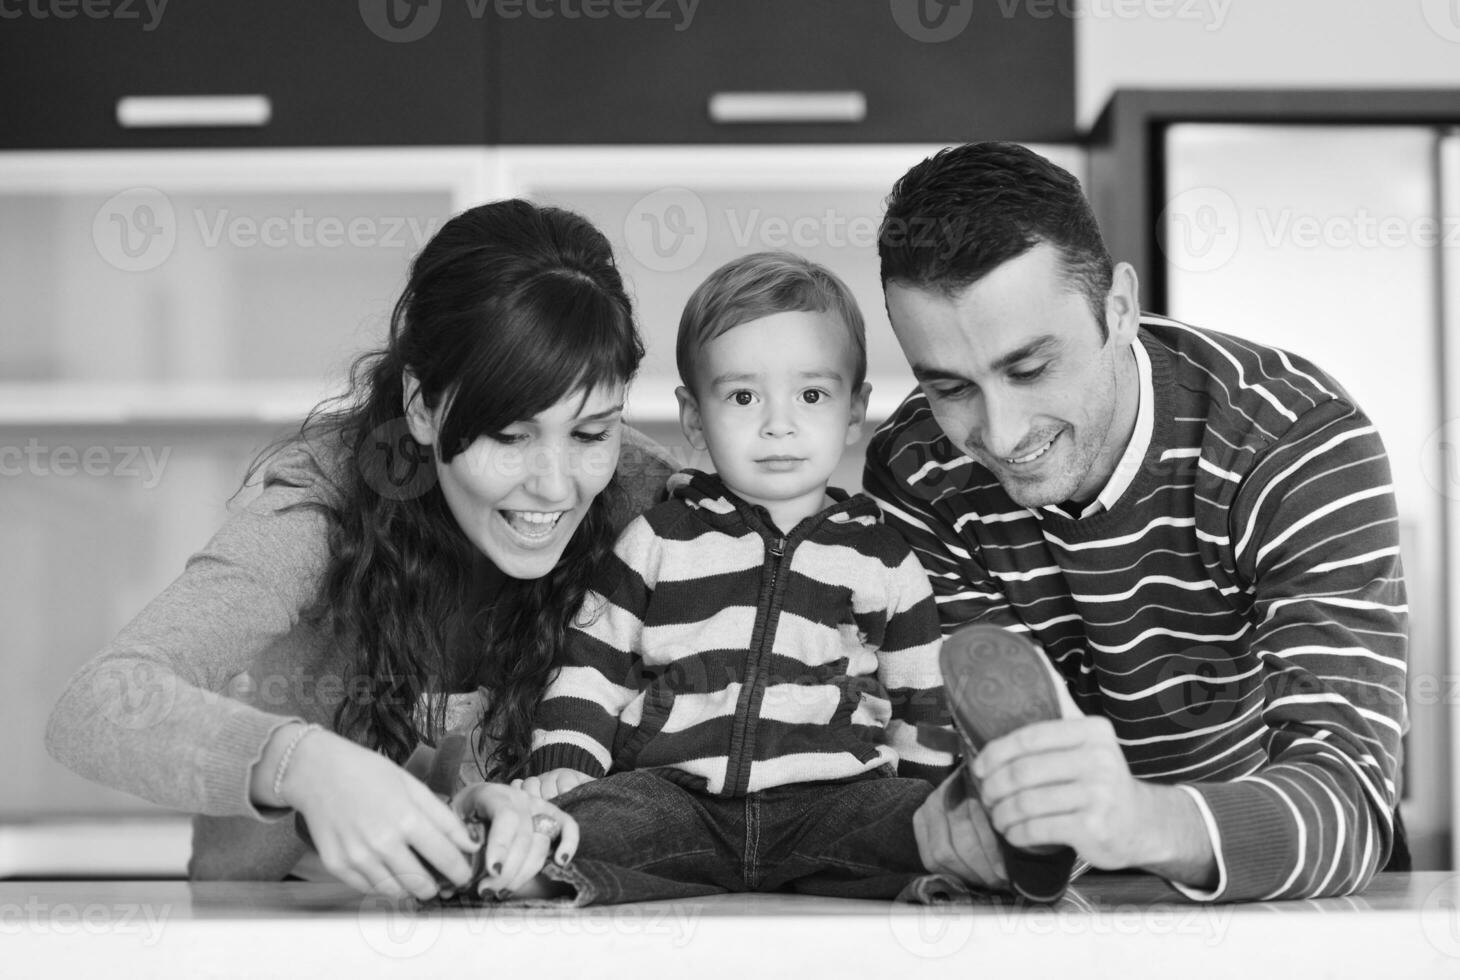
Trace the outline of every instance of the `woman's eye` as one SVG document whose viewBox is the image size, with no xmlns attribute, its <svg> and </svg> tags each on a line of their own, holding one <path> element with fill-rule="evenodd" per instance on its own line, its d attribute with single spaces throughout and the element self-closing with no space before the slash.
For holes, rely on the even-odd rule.
<svg viewBox="0 0 1460 980">
<path fill-rule="evenodd" d="M 497 443 L 510 446 L 515 445 L 520 445 L 526 442 L 529 437 L 524 433 L 488 433 L 488 438 Z"/>
<path fill-rule="evenodd" d="M 604 430 L 597 432 L 575 432 L 574 435 L 578 441 L 586 443 L 597 443 L 606 441 L 611 436 L 611 430 Z"/>
<path fill-rule="evenodd" d="M 739 390 L 732 393 L 730 397 L 736 405 L 747 406 L 753 403 L 754 399 L 753 393 L 746 390 Z"/>
</svg>

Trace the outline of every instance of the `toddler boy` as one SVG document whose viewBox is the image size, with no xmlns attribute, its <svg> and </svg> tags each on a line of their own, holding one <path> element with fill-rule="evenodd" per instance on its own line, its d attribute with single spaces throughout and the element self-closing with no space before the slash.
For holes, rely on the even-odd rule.
<svg viewBox="0 0 1460 980">
<path fill-rule="evenodd" d="M 680 421 L 691 446 L 708 451 L 715 473 L 687 470 L 671 480 L 671 498 L 629 524 L 616 544 L 613 573 L 591 594 L 562 666 L 540 705 L 527 786 L 571 814 L 581 827 L 579 902 L 635 901 L 735 891 L 784 889 L 850 897 L 894 897 L 924 872 L 913 831 L 913 813 L 952 766 L 952 755 L 917 743 L 916 724 L 949 725 L 940 679 L 938 619 L 925 573 L 902 539 L 882 524 L 871 500 L 827 485 L 846 447 L 859 442 L 869 397 L 863 319 L 846 285 L 825 269 L 789 253 L 757 253 L 720 267 L 691 296 L 679 325 Z"/>
</svg>

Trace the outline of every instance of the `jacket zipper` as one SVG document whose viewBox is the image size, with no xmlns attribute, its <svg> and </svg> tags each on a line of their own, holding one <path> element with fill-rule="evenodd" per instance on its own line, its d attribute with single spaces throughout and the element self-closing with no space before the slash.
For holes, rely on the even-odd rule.
<svg viewBox="0 0 1460 980">
<path fill-rule="evenodd" d="M 766 613 L 760 643 L 755 651 L 752 669 L 747 673 L 750 689 L 739 724 L 739 729 L 732 741 L 742 746 L 740 757 L 728 760 L 727 775 L 723 792 L 728 795 L 744 795 L 748 788 L 750 767 L 754 752 L 754 745 L 750 737 L 750 728 L 759 715 L 765 687 L 762 676 L 774 639 L 778 617 L 776 591 L 787 542 L 785 537 L 777 537 L 768 550 L 770 560 L 768 581 L 764 601 Z"/>
</svg>

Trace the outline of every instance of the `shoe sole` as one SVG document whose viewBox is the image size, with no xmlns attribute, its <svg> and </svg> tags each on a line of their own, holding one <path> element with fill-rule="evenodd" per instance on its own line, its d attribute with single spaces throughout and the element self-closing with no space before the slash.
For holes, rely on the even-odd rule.
<svg viewBox="0 0 1460 980">
<path fill-rule="evenodd" d="M 1042 655 L 1035 646 L 1018 635 L 991 624 L 974 624 L 958 631 L 941 645 L 939 660 L 945 692 L 955 724 L 975 753 L 990 742 L 1032 723 L 1059 719 L 1062 715 L 1058 695 L 1048 671 L 1038 662 Z"/>
<path fill-rule="evenodd" d="M 939 660 L 949 712 L 964 745 L 966 784 L 974 781 L 967 764 L 985 745 L 1031 723 L 1060 719 L 1062 711 L 1054 681 L 1039 659 L 1044 655 L 1029 640 L 993 624 L 974 624 L 961 629 L 942 643 Z M 1076 859 L 1074 850 L 1063 845 L 1025 849 L 1012 847 L 1001 835 L 997 836 L 1012 890 L 1032 902 L 1055 903 L 1066 891 Z"/>
</svg>

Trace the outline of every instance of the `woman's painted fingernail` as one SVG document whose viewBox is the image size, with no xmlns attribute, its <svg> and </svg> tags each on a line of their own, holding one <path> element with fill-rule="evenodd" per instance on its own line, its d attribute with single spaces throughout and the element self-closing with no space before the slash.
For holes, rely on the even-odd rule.
<svg viewBox="0 0 1460 980">
<path fill-rule="evenodd" d="M 482 829 L 480 824 L 472 823 L 468 825 L 468 834 L 472 841 L 479 844 L 482 839 Z"/>
<path fill-rule="evenodd" d="M 566 866 L 569 860 L 569 855 L 565 850 L 557 854 L 555 858 L 556 863 L 560 866 Z"/>
<path fill-rule="evenodd" d="M 491 866 L 491 871 L 493 875 L 497 875 L 501 874 L 503 866 L 502 861 L 496 861 Z"/>
</svg>

